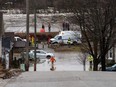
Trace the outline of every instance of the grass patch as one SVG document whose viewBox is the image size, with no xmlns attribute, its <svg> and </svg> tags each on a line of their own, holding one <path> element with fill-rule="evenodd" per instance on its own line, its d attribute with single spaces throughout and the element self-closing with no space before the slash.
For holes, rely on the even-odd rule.
<svg viewBox="0 0 116 87">
<path fill-rule="evenodd" d="M 75 46 L 69 46 L 71 47 L 65 46 L 61 46 L 54 48 L 54 51 L 58 52 L 67 51 L 75 51 L 80 52 L 81 50 L 81 45 L 77 45 Z"/>
</svg>

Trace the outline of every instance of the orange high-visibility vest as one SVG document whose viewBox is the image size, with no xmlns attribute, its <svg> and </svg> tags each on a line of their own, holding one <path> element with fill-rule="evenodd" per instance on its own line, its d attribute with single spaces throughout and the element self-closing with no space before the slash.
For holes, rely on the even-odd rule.
<svg viewBox="0 0 116 87">
<path fill-rule="evenodd" d="M 51 57 L 50 60 L 51 62 L 55 62 L 56 61 L 54 57 Z"/>
<path fill-rule="evenodd" d="M 46 30 L 42 28 L 41 30 L 40 28 L 40 33 L 44 33 L 45 31 Z"/>
</svg>

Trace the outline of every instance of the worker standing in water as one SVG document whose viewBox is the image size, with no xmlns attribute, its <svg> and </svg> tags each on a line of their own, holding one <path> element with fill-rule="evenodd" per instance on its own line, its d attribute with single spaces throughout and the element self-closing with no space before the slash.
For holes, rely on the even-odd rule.
<svg viewBox="0 0 116 87">
<path fill-rule="evenodd" d="M 54 63 L 55 61 L 56 63 L 56 60 L 54 56 L 53 56 L 50 58 L 51 66 L 50 70 L 53 70 L 51 71 L 55 70 Z"/>
<path fill-rule="evenodd" d="M 71 44 L 71 40 L 69 36 L 67 43 L 69 48 L 70 48 Z"/>
</svg>

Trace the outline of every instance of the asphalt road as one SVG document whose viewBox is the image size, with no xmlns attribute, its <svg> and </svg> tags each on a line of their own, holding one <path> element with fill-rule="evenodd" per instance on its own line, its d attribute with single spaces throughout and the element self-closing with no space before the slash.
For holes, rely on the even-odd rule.
<svg viewBox="0 0 116 87">
<path fill-rule="evenodd" d="M 56 72 L 49 71 L 47 72 L 26 72 L 22 73 L 19 77 L 11 79 L 5 86 L 2 87 L 116 87 L 116 74 L 112 72 L 81 72 L 77 71 L 73 72 L 75 71 L 68 72 L 60 71 L 62 72 L 54 71 Z"/>
</svg>

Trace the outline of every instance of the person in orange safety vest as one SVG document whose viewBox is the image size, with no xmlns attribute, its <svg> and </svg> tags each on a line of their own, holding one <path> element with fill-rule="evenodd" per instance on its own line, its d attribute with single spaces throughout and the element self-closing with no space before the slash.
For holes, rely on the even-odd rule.
<svg viewBox="0 0 116 87">
<path fill-rule="evenodd" d="M 45 32 L 45 28 L 43 24 L 42 23 L 42 28 L 40 29 L 40 33 L 44 33 Z"/>
<path fill-rule="evenodd" d="M 52 56 L 50 59 L 51 64 L 51 68 L 49 69 L 54 70 L 54 62 L 56 62 L 55 58 Z"/>
</svg>

